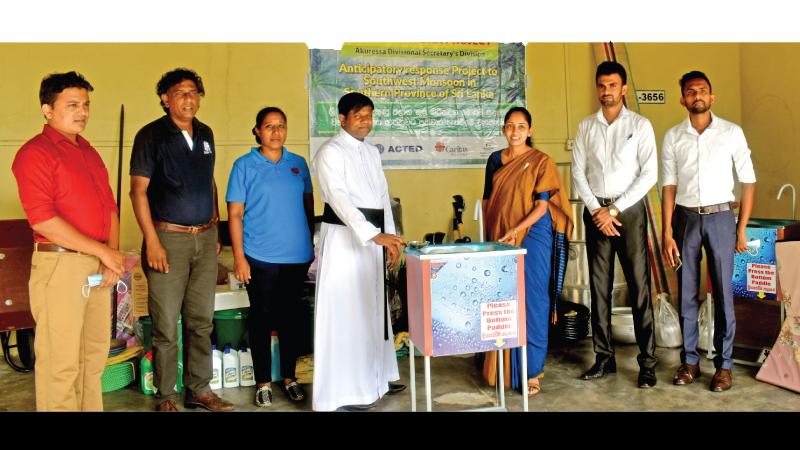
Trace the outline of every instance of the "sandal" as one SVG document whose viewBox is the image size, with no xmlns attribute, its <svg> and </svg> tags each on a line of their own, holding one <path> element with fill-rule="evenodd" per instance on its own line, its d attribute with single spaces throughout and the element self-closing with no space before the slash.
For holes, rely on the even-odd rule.
<svg viewBox="0 0 800 450">
<path fill-rule="evenodd" d="M 528 393 L 527 391 L 529 397 L 537 395 L 541 390 L 541 383 L 539 378 L 532 378 L 528 380 L 527 389 Z"/>
</svg>

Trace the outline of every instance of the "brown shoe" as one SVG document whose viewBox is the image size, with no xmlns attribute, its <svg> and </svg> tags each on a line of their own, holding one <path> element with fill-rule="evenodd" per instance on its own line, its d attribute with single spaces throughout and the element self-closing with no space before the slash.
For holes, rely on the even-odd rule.
<svg viewBox="0 0 800 450">
<path fill-rule="evenodd" d="M 682 364 L 679 368 L 676 374 L 673 379 L 673 385 L 685 385 L 692 384 L 696 379 L 700 378 L 700 370 L 699 365 L 689 364 Z"/>
<path fill-rule="evenodd" d="M 710 390 L 714 392 L 720 392 L 728 390 L 732 387 L 732 374 L 730 369 L 717 369 L 711 381 Z"/>
<path fill-rule="evenodd" d="M 155 411 L 160 412 L 179 412 L 175 400 L 171 399 L 168 399 L 161 402 L 156 406 Z"/>
<path fill-rule="evenodd" d="M 201 407 L 210 411 L 234 411 L 234 406 L 232 403 L 225 400 L 216 395 L 214 392 L 209 390 L 206 394 L 200 395 L 193 395 L 188 393 L 184 401 L 184 407 L 190 409 Z"/>
</svg>

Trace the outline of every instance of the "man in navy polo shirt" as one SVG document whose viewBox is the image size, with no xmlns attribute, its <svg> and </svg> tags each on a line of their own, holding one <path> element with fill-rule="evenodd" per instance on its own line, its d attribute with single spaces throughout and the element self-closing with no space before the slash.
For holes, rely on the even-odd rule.
<svg viewBox="0 0 800 450">
<path fill-rule="evenodd" d="M 212 374 L 211 338 L 217 269 L 218 237 L 217 231 L 218 211 L 214 173 L 215 151 L 213 134 L 210 128 L 195 118 L 204 90 L 202 79 L 192 70 L 178 68 L 163 75 L 157 85 L 157 92 L 166 115 L 143 127 L 136 135 L 131 158 L 131 198 L 136 217 L 143 234 L 142 260 L 148 279 L 149 295 L 148 304 L 153 323 L 154 383 L 162 400 L 155 409 L 159 411 L 177 411 L 176 392 L 178 349 L 178 319 L 181 314 L 186 332 L 187 356 L 184 374 L 184 384 L 187 388 L 184 406 L 188 408 L 202 407 L 214 411 L 232 411 L 233 405 L 217 396 L 209 387 Z"/>
</svg>

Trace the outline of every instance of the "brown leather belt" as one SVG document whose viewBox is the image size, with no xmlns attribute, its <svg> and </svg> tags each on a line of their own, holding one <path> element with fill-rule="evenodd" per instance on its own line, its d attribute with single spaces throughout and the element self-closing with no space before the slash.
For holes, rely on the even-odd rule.
<svg viewBox="0 0 800 450">
<path fill-rule="evenodd" d="M 182 225 L 159 221 L 154 221 L 154 225 L 156 229 L 167 231 L 184 233 L 193 234 L 198 234 L 203 232 L 211 228 L 211 227 L 217 222 L 213 220 L 206 224 L 195 226 L 190 226 Z"/>
<path fill-rule="evenodd" d="M 692 207 L 688 207 L 681 205 L 677 205 L 686 210 L 691 211 L 697 213 L 701 215 L 707 215 L 725 211 L 731 210 L 731 206 L 729 202 L 728 202 L 718 204 L 705 206 Z"/>
<path fill-rule="evenodd" d="M 74 250 L 68 249 L 57 245 L 52 243 L 34 243 L 34 251 L 45 252 L 72 253 L 78 253 Z"/>
</svg>

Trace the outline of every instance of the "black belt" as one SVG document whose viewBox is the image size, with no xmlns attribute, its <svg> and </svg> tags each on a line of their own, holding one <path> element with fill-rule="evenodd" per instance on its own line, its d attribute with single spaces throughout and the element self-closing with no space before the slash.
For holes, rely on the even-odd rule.
<svg viewBox="0 0 800 450">
<path fill-rule="evenodd" d="M 686 210 L 702 215 L 708 215 L 731 210 L 731 206 L 729 202 L 728 202 L 705 206 L 692 207 L 688 207 L 681 205 L 677 205 Z"/>
<path fill-rule="evenodd" d="M 601 206 L 604 207 L 608 206 L 612 204 L 617 200 L 619 199 L 619 196 L 615 197 L 607 198 L 597 197 L 596 197 Z"/>
<path fill-rule="evenodd" d="M 362 213 L 367 221 L 374 225 L 375 227 L 380 228 L 382 233 L 384 230 L 384 210 L 382 209 L 358 208 Z M 334 211 L 329 204 L 325 203 L 322 218 L 322 222 L 337 225 L 345 225 Z"/>
</svg>

